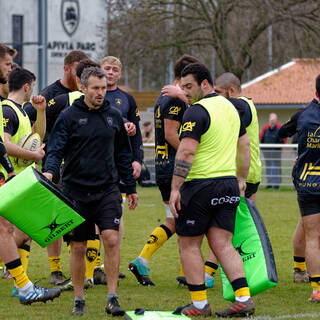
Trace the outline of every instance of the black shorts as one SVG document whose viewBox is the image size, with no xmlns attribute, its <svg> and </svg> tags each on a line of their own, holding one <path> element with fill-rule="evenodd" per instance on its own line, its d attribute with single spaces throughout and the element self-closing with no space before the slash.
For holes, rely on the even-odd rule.
<svg viewBox="0 0 320 320">
<path fill-rule="evenodd" d="M 65 235 L 64 240 L 68 242 L 73 241 L 78 241 L 78 242 L 95 239 L 95 225 L 97 225 L 101 233 L 104 230 L 119 230 L 120 221 L 122 214 L 122 206 L 121 208 L 122 198 L 118 186 L 113 185 L 101 191 L 94 193 L 80 193 L 64 188 L 64 192 L 72 199 L 74 200 L 80 214 L 85 220 L 83 223 Z"/>
<path fill-rule="evenodd" d="M 320 213 L 320 195 L 312 194 L 306 194 L 302 195 L 297 194 L 299 195 L 297 196 L 301 214 L 303 216 L 315 214 Z"/>
<path fill-rule="evenodd" d="M 159 179 L 158 178 L 156 182 L 161 193 L 162 198 L 164 202 L 168 202 L 170 198 L 171 188 L 172 177 L 167 177 L 169 178 L 163 178 Z"/>
<path fill-rule="evenodd" d="M 238 205 L 240 201 L 240 196 L 237 178 L 217 178 L 200 181 L 197 183 L 194 181 L 184 183 L 183 187 L 181 189 L 181 209 L 178 213 L 179 217 L 175 220 L 176 224 L 176 234 L 183 236 L 197 236 L 206 234 L 209 228 L 213 226 L 229 231 L 233 233 L 235 222 L 235 216 Z"/>
<path fill-rule="evenodd" d="M 257 192 L 260 182 L 259 182 L 255 184 L 247 182 L 246 185 L 245 196 L 246 198 L 250 198 L 253 194 L 257 193 Z"/>
</svg>

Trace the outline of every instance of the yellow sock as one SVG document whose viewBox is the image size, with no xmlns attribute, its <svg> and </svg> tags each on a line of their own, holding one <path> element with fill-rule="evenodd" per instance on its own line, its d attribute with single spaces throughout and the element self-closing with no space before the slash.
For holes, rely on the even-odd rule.
<svg viewBox="0 0 320 320">
<path fill-rule="evenodd" d="M 21 261 L 22 260 L 18 259 L 6 264 L 7 271 L 8 270 L 14 279 L 15 281 L 15 285 L 19 287 L 20 288 L 24 287 L 30 281 L 22 266 Z"/>
<path fill-rule="evenodd" d="M 179 275 L 183 277 L 185 276 L 182 263 L 180 263 L 180 274 Z"/>
<path fill-rule="evenodd" d="M 250 297 L 250 292 L 249 287 L 243 287 L 239 289 L 234 292 L 235 296 L 235 297 L 248 296 Z"/>
<path fill-rule="evenodd" d="M 96 259 L 97 259 L 100 246 L 100 240 L 98 239 L 94 239 L 96 240 L 88 240 L 87 243 L 87 247 L 85 259 L 86 265 L 86 271 L 85 275 L 87 279 L 91 279 L 93 278 L 94 268 L 96 265 Z"/>
<path fill-rule="evenodd" d="M 61 264 L 61 260 L 60 256 L 53 256 L 48 258 L 50 266 L 51 273 L 54 272 L 58 271 L 62 271 Z"/>
<path fill-rule="evenodd" d="M 30 246 L 28 245 L 24 245 L 18 248 L 18 252 L 20 256 L 21 263 L 24 271 L 27 273 L 29 258 L 30 252 Z M 17 286 L 16 281 L 14 281 L 14 285 Z"/>
<path fill-rule="evenodd" d="M 316 291 L 320 289 L 320 275 L 312 275 L 314 276 L 310 277 L 310 280 L 313 291 Z"/>
<path fill-rule="evenodd" d="M 306 264 L 305 260 L 304 262 L 298 262 L 294 261 L 294 269 L 300 269 L 298 270 L 302 272 L 306 270 Z"/>
<path fill-rule="evenodd" d="M 161 226 L 156 228 L 152 233 L 149 238 L 146 245 L 144 247 L 139 256 L 149 261 L 156 250 L 157 251 L 172 234 L 170 230 L 166 227 L 166 226 L 162 225 Z"/>
<path fill-rule="evenodd" d="M 95 266 L 100 266 L 101 264 L 101 255 L 99 250 L 97 257 L 95 261 Z"/>
<path fill-rule="evenodd" d="M 207 300 L 207 293 L 205 288 L 205 284 L 204 283 L 200 285 L 188 285 L 189 291 L 190 296 L 192 301 L 200 301 Z"/>
<path fill-rule="evenodd" d="M 216 272 L 218 268 L 218 265 L 217 264 L 206 261 L 205 264 L 205 273 L 210 274 L 208 275 L 214 276 L 214 275 Z"/>
</svg>

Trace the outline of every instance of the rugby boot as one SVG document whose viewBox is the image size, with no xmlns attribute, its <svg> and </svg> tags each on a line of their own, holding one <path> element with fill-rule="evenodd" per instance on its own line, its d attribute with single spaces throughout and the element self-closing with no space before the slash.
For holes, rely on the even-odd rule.
<svg viewBox="0 0 320 320">
<path fill-rule="evenodd" d="M 185 306 L 184 306 L 181 311 L 181 314 L 183 314 L 189 317 L 195 317 L 199 316 L 204 317 L 208 317 L 212 315 L 212 313 L 211 308 L 209 304 L 207 304 L 201 309 L 198 308 L 193 305 L 193 303 L 190 304 Z"/>
<path fill-rule="evenodd" d="M 304 271 L 300 271 L 300 269 L 296 268 L 294 268 L 293 278 L 293 282 L 296 283 L 309 283 L 309 276 L 306 270 Z"/>
<path fill-rule="evenodd" d="M 55 298 L 60 296 L 61 292 L 62 291 L 58 288 L 49 289 L 42 287 L 34 285 L 33 286 L 33 290 L 24 295 L 21 294 L 21 290 L 19 290 L 19 299 L 21 304 L 29 305 L 35 302 L 45 302 L 48 300 L 52 300 Z"/>
<path fill-rule="evenodd" d="M 312 293 L 309 299 L 310 302 L 319 303 L 320 301 L 320 290 L 316 290 L 318 291 L 314 294 Z"/>
<path fill-rule="evenodd" d="M 49 281 L 49 283 L 55 285 L 61 285 L 65 280 L 65 278 L 62 272 L 60 271 L 54 271 L 53 273 L 52 271 Z"/>
<path fill-rule="evenodd" d="M 118 301 L 118 298 L 116 297 L 111 297 L 113 298 L 109 299 L 108 300 L 105 310 L 108 314 L 112 314 L 114 316 L 122 316 L 125 314 L 125 310 L 122 308 L 121 307 Z"/>
<path fill-rule="evenodd" d="M 134 274 L 138 281 L 138 282 L 144 286 L 155 286 L 155 284 L 150 279 L 148 271 L 149 269 L 140 262 L 138 258 L 136 258 L 129 264 L 129 268 L 128 269 Z"/>
<path fill-rule="evenodd" d="M 177 276 L 179 277 L 176 277 L 177 282 L 178 280 L 178 285 L 181 286 L 187 286 L 187 284 L 186 277 L 182 276 Z"/>
<path fill-rule="evenodd" d="M 215 312 L 216 316 L 219 317 L 227 318 L 238 317 L 247 317 L 253 315 L 255 308 L 254 304 L 251 298 L 244 302 L 236 301 L 226 309 L 224 310 L 219 311 Z"/>
<path fill-rule="evenodd" d="M 74 302 L 74 306 L 72 311 L 72 315 L 84 315 L 85 313 L 85 300 L 77 300 Z"/>
</svg>

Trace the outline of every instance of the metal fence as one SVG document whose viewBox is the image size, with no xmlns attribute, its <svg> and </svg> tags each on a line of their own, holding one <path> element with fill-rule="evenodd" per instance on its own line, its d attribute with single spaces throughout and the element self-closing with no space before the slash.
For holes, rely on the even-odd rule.
<svg viewBox="0 0 320 320">
<path fill-rule="evenodd" d="M 292 186 L 292 170 L 297 154 L 297 144 L 260 144 L 262 168 L 262 173 L 261 186 L 267 186 L 276 188 L 280 186 Z M 152 182 L 155 181 L 154 151 L 154 143 L 144 143 L 144 160 L 150 172 Z"/>
</svg>

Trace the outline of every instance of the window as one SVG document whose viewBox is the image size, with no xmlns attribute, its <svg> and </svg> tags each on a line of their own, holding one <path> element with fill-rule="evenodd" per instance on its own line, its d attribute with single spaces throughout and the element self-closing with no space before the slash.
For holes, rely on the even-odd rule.
<svg viewBox="0 0 320 320">
<path fill-rule="evenodd" d="M 12 32 L 13 48 L 15 48 L 18 52 L 14 59 L 14 62 L 18 64 L 18 65 L 22 67 L 23 65 L 23 44 L 22 46 L 23 40 L 23 16 L 21 15 L 13 15 L 12 18 Z"/>
</svg>

